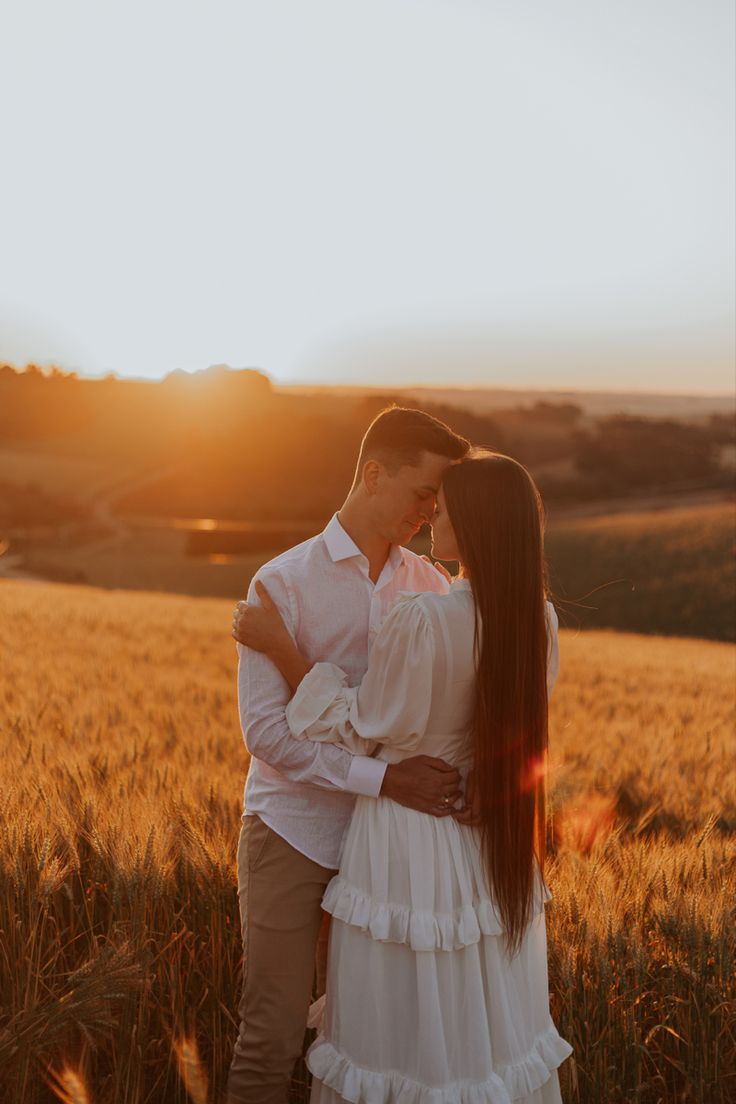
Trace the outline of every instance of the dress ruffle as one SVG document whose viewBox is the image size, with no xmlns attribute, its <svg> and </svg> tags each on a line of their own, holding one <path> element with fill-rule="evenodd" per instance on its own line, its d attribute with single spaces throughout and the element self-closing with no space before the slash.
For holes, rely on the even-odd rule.
<svg viewBox="0 0 736 1104">
<path fill-rule="evenodd" d="M 337 875 L 329 884 L 322 902 L 323 909 L 339 920 L 368 933 L 376 941 L 408 944 L 413 951 L 453 951 L 478 943 L 482 935 L 498 936 L 503 934 L 504 928 L 493 902 L 488 898 L 472 903 L 464 903 L 451 913 L 439 913 L 421 910 L 402 904 L 377 901 L 350 883 L 342 875 Z M 544 901 L 551 899 L 551 894 L 545 885 Z M 534 915 L 541 911 L 542 905 L 536 909 Z"/>
<path fill-rule="evenodd" d="M 531 1094 L 543 1086 L 551 1075 L 572 1052 L 572 1048 L 560 1035 L 551 1023 L 545 1032 L 537 1036 L 530 1051 L 518 1062 L 500 1067 L 484 1082 L 456 1082 L 445 1088 L 427 1086 L 392 1071 L 381 1072 L 361 1068 L 340 1052 L 323 1036 L 319 1035 L 307 1053 L 307 1065 L 314 1076 L 352 1104 L 468 1104 L 507 1104 Z"/>
</svg>

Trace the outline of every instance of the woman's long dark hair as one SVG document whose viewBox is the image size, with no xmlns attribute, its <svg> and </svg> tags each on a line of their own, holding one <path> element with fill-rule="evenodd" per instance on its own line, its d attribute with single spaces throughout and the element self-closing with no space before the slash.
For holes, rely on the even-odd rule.
<svg viewBox="0 0 736 1104">
<path fill-rule="evenodd" d="M 545 605 L 547 581 L 543 542 L 544 516 L 540 495 L 528 471 L 511 457 L 479 451 L 448 469 L 442 482 L 449 519 L 455 533 L 459 553 L 471 583 L 476 608 L 476 691 L 474 715 L 474 781 L 480 804 L 482 848 L 489 882 L 501 915 L 509 951 L 517 951 L 532 914 L 537 862 L 543 871 L 545 855 L 546 813 L 546 758 L 548 735 L 547 696 L 547 639 Z"/>
</svg>

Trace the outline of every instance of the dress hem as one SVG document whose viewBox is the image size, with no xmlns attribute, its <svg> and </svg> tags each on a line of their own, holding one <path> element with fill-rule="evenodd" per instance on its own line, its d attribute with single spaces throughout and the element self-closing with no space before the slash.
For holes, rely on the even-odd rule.
<svg viewBox="0 0 736 1104">
<path fill-rule="evenodd" d="M 376 1071 L 361 1067 L 339 1052 L 328 1039 L 320 1034 L 307 1053 L 307 1065 L 314 1077 L 352 1104 L 488 1104 L 509 1104 L 530 1095 L 542 1087 L 572 1051 L 571 1047 L 558 1033 L 553 1023 L 545 1031 L 537 1036 L 529 1052 L 518 1062 L 500 1067 L 484 1082 L 456 1081 L 444 1087 L 427 1086 L 408 1078 L 397 1071 Z"/>
</svg>

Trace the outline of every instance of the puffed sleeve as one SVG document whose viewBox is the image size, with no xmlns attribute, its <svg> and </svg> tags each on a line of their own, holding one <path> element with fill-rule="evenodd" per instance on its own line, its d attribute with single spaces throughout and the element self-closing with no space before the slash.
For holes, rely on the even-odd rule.
<svg viewBox="0 0 736 1104">
<path fill-rule="evenodd" d="M 371 650 L 368 669 L 360 685 L 349 688 L 345 673 L 333 663 L 317 663 L 304 678 L 286 709 L 286 719 L 294 737 L 341 744 L 356 754 L 370 755 L 379 744 L 394 744 L 410 750 L 417 745 L 425 732 L 431 705 L 434 652 L 434 632 L 419 595 L 399 599 L 387 617 L 376 638 Z"/>
<path fill-rule="evenodd" d="M 549 697 L 558 675 L 560 663 L 558 637 L 558 619 L 556 611 L 552 603 L 547 600 L 546 604 L 547 626 L 547 691 Z"/>
</svg>

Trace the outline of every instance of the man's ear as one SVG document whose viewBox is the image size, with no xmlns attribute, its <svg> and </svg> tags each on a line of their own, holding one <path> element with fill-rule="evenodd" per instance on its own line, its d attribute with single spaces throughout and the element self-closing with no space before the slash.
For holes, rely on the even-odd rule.
<svg viewBox="0 0 736 1104">
<path fill-rule="evenodd" d="M 382 466 L 377 460 L 371 459 L 364 464 L 363 468 L 361 481 L 366 491 L 369 495 L 376 495 L 382 472 Z"/>
</svg>

